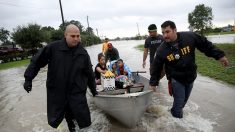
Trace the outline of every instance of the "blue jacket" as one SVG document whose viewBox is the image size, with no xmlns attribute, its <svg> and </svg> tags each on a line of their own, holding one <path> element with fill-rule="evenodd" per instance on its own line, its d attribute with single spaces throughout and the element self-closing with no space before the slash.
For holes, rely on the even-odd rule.
<svg viewBox="0 0 235 132">
<path fill-rule="evenodd" d="M 128 78 L 131 78 L 132 74 L 132 70 L 124 63 L 124 71 L 128 72 Z M 120 75 L 120 67 L 118 67 L 117 70 L 118 75 Z"/>
</svg>

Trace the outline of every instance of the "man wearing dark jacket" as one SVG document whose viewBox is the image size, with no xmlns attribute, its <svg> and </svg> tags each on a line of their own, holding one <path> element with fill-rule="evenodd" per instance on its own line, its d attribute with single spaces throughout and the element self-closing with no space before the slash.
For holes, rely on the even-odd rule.
<svg viewBox="0 0 235 132">
<path fill-rule="evenodd" d="M 110 63 L 111 61 L 119 59 L 119 54 L 118 50 L 114 47 L 113 46 L 111 43 L 108 43 L 108 49 L 105 53 L 105 59 L 106 63 L 109 59 Z"/>
<path fill-rule="evenodd" d="M 196 71 L 197 67 L 195 63 L 195 48 L 204 53 L 206 56 L 215 58 L 217 60 L 224 66 L 228 66 L 229 64 L 224 52 L 217 48 L 209 41 L 204 37 L 192 32 L 179 32 L 177 33 L 175 24 L 171 21 L 165 21 L 161 26 L 163 35 L 165 42 L 158 48 L 152 65 L 150 81 L 150 89 L 155 91 L 160 79 L 161 72 L 163 68 L 163 65 L 165 65 L 165 70 L 169 84 L 169 91 L 170 95 L 173 95 L 174 100 L 173 105 L 171 109 L 171 113 L 174 117 L 179 118 L 183 118 L 183 109 L 190 95 L 193 85 L 194 80 L 196 79 L 197 73 Z"/>
<path fill-rule="evenodd" d="M 87 102 L 86 95 L 87 87 L 88 85 L 93 96 L 97 95 L 95 80 L 90 59 L 90 58 L 87 52 L 82 46 L 80 42 L 80 32 L 78 27 L 72 24 L 67 26 L 64 34 L 65 38 L 59 41 L 53 42 L 42 49 L 32 58 L 31 62 L 27 68 L 24 75 L 25 79 L 24 88 L 27 92 L 30 92 L 32 88 L 32 81 L 38 73 L 40 69 L 48 64 L 47 83 L 46 81 L 47 91 L 47 110 L 48 122 L 53 128 L 57 128 L 64 118 L 65 117 L 70 131 L 75 131 L 75 125 L 73 120 L 77 122 L 80 128 L 81 129 L 87 127 L 91 125 L 91 121 L 89 108 Z"/>
</svg>

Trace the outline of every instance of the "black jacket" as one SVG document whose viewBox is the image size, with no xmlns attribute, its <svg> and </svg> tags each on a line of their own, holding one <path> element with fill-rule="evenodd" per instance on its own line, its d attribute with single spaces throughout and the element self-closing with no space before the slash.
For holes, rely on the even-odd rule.
<svg viewBox="0 0 235 132">
<path fill-rule="evenodd" d="M 205 54 L 206 56 L 215 58 L 217 60 L 222 57 L 225 56 L 224 52 L 215 47 L 214 45 L 204 37 L 192 32 L 180 32 L 178 33 L 177 34 L 177 40 L 174 42 L 165 42 L 161 44 L 159 48 L 158 48 L 153 62 L 151 72 L 150 85 L 154 86 L 158 85 L 160 78 L 161 72 L 163 68 L 163 65 L 165 65 L 165 69 L 168 80 L 171 78 L 173 78 L 178 81 L 184 84 L 191 83 L 196 79 L 197 73 L 196 74 L 197 67 L 195 63 L 195 48 L 196 48 Z"/>
<path fill-rule="evenodd" d="M 105 57 L 106 63 L 109 59 L 111 61 L 119 59 L 119 53 L 117 49 L 113 47 L 112 49 L 108 49 L 105 53 Z"/>
<path fill-rule="evenodd" d="M 63 40 L 53 42 L 42 49 L 32 58 L 31 62 L 26 70 L 24 75 L 26 80 L 33 80 L 38 73 L 40 69 L 48 64 L 47 80 L 46 84 L 47 88 L 47 110 L 48 122 L 52 127 L 56 128 L 60 124 L 64 117 L 65 111 L 66 106 L 70 107 L 76 120 L 77 120 L 80 127 L 85 127 L 91 125 L 90 112 L 87 104 L 86 95 L 87 85 L 93 94 L 97 93 L 96 88 L 95 80 L 89 55 L 85 49 L 79 44 L 74 49 L 69 49 L 66 42 L 64 38 Z"/>
</svg>

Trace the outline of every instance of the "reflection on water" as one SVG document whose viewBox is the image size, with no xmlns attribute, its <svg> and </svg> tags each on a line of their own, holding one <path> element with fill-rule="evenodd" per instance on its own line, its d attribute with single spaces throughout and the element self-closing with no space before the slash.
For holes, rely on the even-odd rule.
<svg viewBox="0 0 235 132">
<path fill-rule="evenodd" d="M 25 67 L 18 68 L 0 71 L 0 132 L 12 132 L 16 131 L 23 132 L 66 132 L 68 128 L 64 120 L 58 129 L 51 128 L 47 123 L 46 106 L 46 89 L 45 85 L 47 68 L 43 68 L 33 82 L 33 91 L 29 94 L 24 91 L 22 85 L 24 81 L 23 75 Z M 218 124 L 214 121 L 202 117 L 197 104 L 189 100 L 184 110 L 184 119 L 179 119 L 173 118 L 168 110 L 171 108 L 173 99 L 167 92 L 166 80 L 165 78 L 161 80 L 158 92 L 153 94 L 152 104 L 137 124 L 136 128 L 130 129 L 126 128 L 114 119 L 104 113 L 94 105 L 92 97 L 87 95 L 89 105 L 91 112 L 92 125 L 88 128 L 84 130 L 76 129 L 79 131 L 105 132 L 109 131 L 114 132 L 126 131 L 141 132 L 154 132 L 158 131 L 161 132 L 170 131 L 168 132 L 177 131 L 204 131 L 209 132 L 213 131 L 213 127 Z M 146 69 L 142 69 L 142 62 L 143 52 L 135 49 L 134 47 L 144 43 L 144 39 L 140 41 L 120 41 L 112 42 L 114 47 L 116 47 L 119 51 L 120 56 L 128 66 L 129 65 L 133 71 L 147 71 L 147 74 L 141 74 L 149 79 L 149 63 L 147 63 Z M 101 51 L 102 44 L 93 46 L 86 48 L 91 58 L 93 66 L 97 64 L 97 56 Z M 212 118 L 216 119 L 220 115 L 216 115 Z"/>
</svg>

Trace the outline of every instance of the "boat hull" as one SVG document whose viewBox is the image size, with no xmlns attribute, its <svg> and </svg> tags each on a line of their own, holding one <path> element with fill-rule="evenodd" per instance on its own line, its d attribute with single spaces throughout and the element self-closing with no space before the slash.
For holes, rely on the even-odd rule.
<svg viewBox="0 0 235 132">
<path fill-rule="evenodd" d="M 135 126 L 145 111 L 150 102 L 151 98 L 152 91 L 144 91 L 142 92 L 134 93 L 118 95 L 98 95 L 98 96 L 94 98 L 94 102 L 96 105 L 98 107 L 104 111 L 106 113 L 110 115 L 122 123 L 126 126 L 131 128 Z"/>
<path fill-rule="evenodd" d="M 125 94 L 111 95 L 99 94 L 94 98 L 94 102 L 97 107 L 98 107 L 106 113 L 110 115 L 119 121 L 126 126 L 130 128 L 135 127 L 137 123 L 138 122 L 148 106 L 150 105 L 152 92 L 151 90 L 147 90 L 148 88 L 149 80 L 145 78 L 137 73 L 133 73 L 133 78 L 135 79 L 135 83 L 139 83 L 143 84 L 144 90 L 145 91 Z"/>
</svg>

